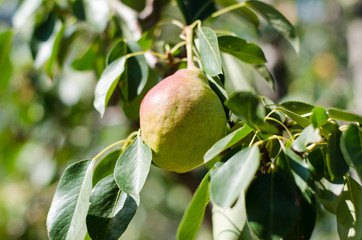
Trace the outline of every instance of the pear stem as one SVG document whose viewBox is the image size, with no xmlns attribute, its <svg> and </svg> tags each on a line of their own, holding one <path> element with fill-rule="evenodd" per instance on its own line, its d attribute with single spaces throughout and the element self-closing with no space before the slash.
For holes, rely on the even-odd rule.
<svg viewBox="0 0 362 240">
<path fill-rule="evenodd" d="M 186 26 L 184 30 L 185 30 L 186 39 L 186 43 L 187 59 L 187 68 L 189 69 L 195 66 L 193 60 L 193 26 Z"/>
</svg>

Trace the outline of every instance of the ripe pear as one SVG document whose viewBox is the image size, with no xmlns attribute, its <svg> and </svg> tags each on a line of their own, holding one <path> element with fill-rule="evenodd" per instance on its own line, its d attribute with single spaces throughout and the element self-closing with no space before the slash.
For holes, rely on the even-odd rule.
<svg viewBox="0 0 362 240">
<path fill-rule="evenodd" d="M 195 67 L 180 70 L 163 80 L 151 89 L 143 99 L 140 108 L 140 124 L 142 140 L 152 149 L 153 155 L 153 163 L 159 167 L 167 170 L 182 173 L 187 172 L 203 164 L 203 156 L 211 146 L 226 134 L 226 117 L 222 104 L 217 96 L 210 87 L 207 79 L 203 72 Z"/>
</svg>

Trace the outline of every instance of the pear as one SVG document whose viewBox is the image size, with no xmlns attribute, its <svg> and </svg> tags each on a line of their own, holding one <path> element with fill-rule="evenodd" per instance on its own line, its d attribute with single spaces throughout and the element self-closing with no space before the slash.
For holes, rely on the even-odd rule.
<svg viewBox="0 0 362 240">
<path fill-rule="evenodd" d="M 203 72 L 195 67 L 187 69 L 182 69 L 158 83 L 148 92 L 142 101 L 140 108 L 140 121 L 141 135 L 143 140 L 151 149 L 153 153 L 153 163 L 159 167 L 169 171 L 174 171 L 180 173 L 187 172 L 203 164 L 203 156 L 211 146 L 226 134 L 226 117 L 222 104 L 217 96 L 210 87 L 207 79 Z"/>
</svg>

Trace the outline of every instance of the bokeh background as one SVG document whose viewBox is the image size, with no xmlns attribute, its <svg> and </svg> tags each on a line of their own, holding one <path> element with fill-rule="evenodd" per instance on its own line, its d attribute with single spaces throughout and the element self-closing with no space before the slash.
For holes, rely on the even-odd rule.
<svg viewBox="0 0 362 240">
<path fill-rule="evenodd" d="M 96 57 L 98 64 L 83 69 L 73 65 L 95 41 L 94 35 L 85 31 L 76 34 L 71 44 L 62 46 L 71 49 L 63 58 L 62 66 L 56 66 L 51 74 L 47 74 L 41 58 L 34 58 L 30 47 L 35 23 L 46 10 L 56 5 L 66 15 L 72 0 L 0 0 L 0 24 L 1 42 L 8 31 L 12 32 L 9 54 L 0 51 L 0 158 L 0 239 L 47 239 L 45 221 L 48 210 L 59 179 L 66 166 L 79 160 L 92 158 L 105 147 L 138 129 L 137 112 L 132 107 L 122 108 L 121 100 L 115 96 L 102 119 L 93 107 L 94 87 L 104 66 L 104 59 Z M 277 102 L 285 100 L 299 100 L 325 107 L 332 106 L 347 109 L 362 115 L 362 2 L 357 0 L 276 0 L 269 1 L 289 19 L 297 29 L 301 43 L 301 51 L 298 56 L 291 46 L 274 30 L 263 21 L 257 31 L 233 13 L 224 14 L 220 19 L 206 23 L 214 29 L 234 32 L 251 42 L 258 43 L 264 50 L 269 67 L 277 82 L 276 92 L 271 91 L 265 84 L 229 56 L 224 56 L 223 60 L 232 79 L 229 87 L 233 89 L 255 89 Z M 141 197 L 142 201 L 135 218 L 121 239 L 150 239 L 165 240 L 174 239 L 177 226 L 190 199 L 202 176 L 203 169 L 186 174 L 175 174 L 152 167 Z M 312 239 L 338 239 L 335 220 L 320 206 L 318 210 L 318 221 Z M 168 22 L 174 18 L 182 20 L 175 1 L 158 1 L 164 4 L 159 13 L 159 21 Z M 162 25 L 160 33 L 156 37 L 170 44 L 179 41 L 177 29 L 171 25 Z M 202 240 L 211 239 L 210 217 L 208 213 L 197 239 Z M 26 15 L 26 11 L 18 14 L 19 7 L 26 2 L 30 8 L 40 3 L 37 14 Z M 216 1 L 219 8 L 229 1 Z M 72 37 L 72 29 L 67 29 L 67 36 Z M 166 73 L 161 67 L 155 71 Z"/>
</svg>

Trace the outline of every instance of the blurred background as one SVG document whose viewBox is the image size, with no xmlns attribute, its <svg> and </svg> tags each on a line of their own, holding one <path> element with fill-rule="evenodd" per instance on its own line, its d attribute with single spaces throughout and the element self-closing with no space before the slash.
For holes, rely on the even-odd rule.
<svg viewBox="0 0 362 240">
<path fill-rule="evenodd" d="M 103 119 L 93 108 L 94 87 L 105 65 L 105 59 L 114 39 L 127 36 L 136 40 L 140 37 L 138 30 L 118 25 L 120 21 L 126 22 L 136 16 L 140 20 L 142 29 L 154 28 L 154 39 L 164 39 L 164 45 L 152 47 L 161 53 L 167 44 L 172 45 L 178 42 L 179 30 L 174 25 L 166 24 L 152 25 L 152 21 L 168 23 L 174 18 L 183 20 L 174 0 L 126 1 L 110 0 L 109 23 L 101 30 L 77 15 L 76 6 L 83 1 L 75 0 L 0 0 L 0 217 L 0 239 L 47 239 L 45 222 L 47 213 L 59 179 L 66 166 L 79 160 L 92 158 L 105 147 L 138 129 L 138 107 L 140 99 L 125 106 L 120 97 L 114 95 Z M 277 90 L 273 92 L 249 70 L 230 56 L 223 56 L 226 74 L 230 76 L 226 86 L 229 90 L 254 89 L 277 102 L 287 100 L 299 100 L 325 107 L 332 106 L 347 109 L 362 115 L 362 2 L 357 0 L 276 0 L 269 1 L 291 21 L 300 36 L 301 50 L 298 56 L 288 42 L 262 20 L 257 29 L 233 12 L 221 16 L 217 19 L 204 23 L 215 29 L 233 32 L 251 42 L 259 43 L 265 53 L 269 68 L 277 82 Z M 176 230 L 184 211 L 204 173 L 202 169 L 186 174 L 175 174 L 152 167 L 141 197 L 141 206 L 122 239 L 151 239 L 164 240 L 175 239 Z M 335 219 L 320 207 L 318 211 L 318 221 L 312 239 L 338 239 Z M 202 240 L 212 239 L 208 214 L 197 239 Z M 156 62 L 154 71 L 162 76 L 168 74 L 166 66 Z M 152 4 L 158 14 L 145 12 L 146 4 Z M 233 1 L 219 0 L 215 5 L 220 8 Z M 56 65 L 53 58 L 55 43 L 59 47 Z M 62 41 L 57 40 L 57 32 L 64 27 Z"/>
</svg>

